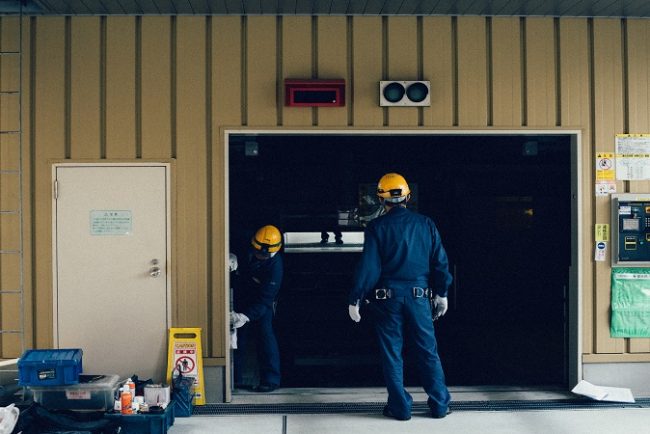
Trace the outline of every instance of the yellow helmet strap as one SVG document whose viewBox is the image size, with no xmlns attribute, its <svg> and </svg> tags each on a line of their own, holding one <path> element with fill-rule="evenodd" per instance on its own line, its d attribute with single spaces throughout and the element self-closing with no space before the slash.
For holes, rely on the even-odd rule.
<svg viewBox="0 0 650 434">
<path fill-rule="evenodd" d="M 255 248 L 260 251 L 266 253 L 268 253 L 270 249 L 275 248 L 273 247 L 278 247 L 282 244 L 280 242 L 273 244 L 260 243 L 257 239 L 253 239 L 253 243 Z"/>
</svg>

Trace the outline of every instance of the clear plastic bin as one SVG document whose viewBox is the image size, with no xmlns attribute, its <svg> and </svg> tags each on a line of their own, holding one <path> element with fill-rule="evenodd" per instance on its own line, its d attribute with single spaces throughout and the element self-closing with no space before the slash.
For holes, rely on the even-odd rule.
<svg viewBox="0 0 650 434">
<path fill-rule="evenodd" d="M 29 389 L 33 392 L 34 400 L 46 408 L 52 410 L 86 410 L 105 411 L 113 408 L 116 391 L 119 385 L 119 375 L 80 375 L 78 384 L 63 386 L 52 386 L 38 387 L 30 386 Z"/>
</svg>

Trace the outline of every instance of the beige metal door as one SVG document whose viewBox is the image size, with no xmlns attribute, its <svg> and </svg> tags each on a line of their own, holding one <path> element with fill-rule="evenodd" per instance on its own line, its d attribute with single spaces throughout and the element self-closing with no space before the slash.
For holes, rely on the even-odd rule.
<svg viewBox="0 0 650 434">
<path fill-rule="evenodd" d="M 170 243 L 170 174 L 168 164 L 57 164 L 53 168 L 54 186 L 53 219 L 54 321 L 54 342 L 56 348 L 83 348 L 83 372 L 103 374 L 118 374 L 124 378 L 135 373 L 142 379 L 153 378 L 157 383 L 165 378 L 167 331 L 170 324 L 170 277 L 169 273 Z"/>
</svg>

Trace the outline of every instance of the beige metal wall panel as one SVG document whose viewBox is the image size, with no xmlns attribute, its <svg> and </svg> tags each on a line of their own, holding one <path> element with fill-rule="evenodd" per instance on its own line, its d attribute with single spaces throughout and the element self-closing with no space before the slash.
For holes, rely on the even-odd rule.
<svg viewBox="0 0 650 434">
<path fill-rule="evenodd" d="M 111 159 L 119 158 L 132 159 L 136 157 L 136 117 L 136 108 L 136 17 L 108 17 L 106 24 L 106 61 L 105 65 L 106 75 L 105 92 L 106 96 L 105 109 L 105 134 L 106 158 Z"/>
<path fill-rule="evenodd" d="M 66 158 L 65 67 L 65 33 L 66 17 L 43 17 L 37 19 L 36 23 L 34 44 L 36 52 L 31 54 L 34 62 L 32 66 L 34 71 L 32 100 L 33 134 L 31 141 L 34 147 L 33 162 L 34 172 L 32 176 L 34 196 L 33 222 L 34 228 L 34 251 L 38 253 L 33 260 L 34 274 L 31 278 L 35 282 L 34 291 L 34 314 L 36 321 L 34 344 L 39 348 L 51 348 L 53 343 L 52 338 L 52 264 L 51 252 L 52 246 L 51 221 L 52 213 L 51 207 L 52 193 L 50 160 Z"/>
<path fill-rule="evenodd" d="M 20 55 L 2 55 L 0 58 L 0 92 L 16 92 L 20 90 Z M 6 51 L 1 45 L 0 47 L 0 51 Z M 15 32 L 19 31 L 18 29 L 14 29 Z"/>
<path fill-rule="evenodd" d="M 20 163 L 20 155 L 19 151 L 20 147 L 20 138 L 18 135 L 4 134 L 0 136 L 0 170 L 18 170 Z"/>
<path fill-rule="evenodd" d="M 453 65 L 451 17 L 422 17 L 422 57 L 423 79 L 430 81 L 431 85 L 430 91 L 431 107 L 423 107 L 423 125 L 430 127 L 448 127 L 453 125 Z"/>
<path fill-rule="evenodd" d="M 276 126 L 278 121 L 278 105 L 282 103 L 275 98 L 283 98 L 283 91 L 281 91 L 281 77 L 277 77 L 277 62 L 282 61 L 277 59 L 276 17 L 252 16 L 246 19 L 245 51 L 246 59 L 245 81 L 244 85 L 246 96 L 246 116 L 244 120 L 248 126 Z"/>
<path fill-rule="evenodd" d="M 484 17 L 457 17 L 458 33 L 457 52 L 458 62 L 458 81 L 457 85 L 458 99 L 458 121 L 460 127 L 483 127 L 487 125 L 487 83 L 486 26 Z"/>
<path fill-rule="evenodd" d="M 18 331 L 22 330 L 22 324 L 20 315 L 15 314 L 20 311 L 20 295 L 17 293 L 4 293 L 0 295 L 0 309 L 1 327 L 3 331 Z M 2 340 L 2 353 L 8 355 L 15 351 L 10 344 L 14 343 L 10 340 L 6 341 L 9 335 L 4 333 L 1 338 Z"/>
<path fill-rule="evenodd" d="M 0 173 L 0 211 L 13 211 L 17 212 L 20 208 L 20 202 L 19 195 L 20 191 L 19 172 L 10 172 L 8 173 Z"/>
<path fill-rule="evenodd" d="M 628 74 L 627 81 L 629 86 L 627 90 L 629 96 L 628 103 L 629 133 L 650 133 L 650 87 L 648 81 L 650 74 L 650 59 L 648 55 L 650 51 L 650 20 L 627 20 L 627 70 Z M 629 340 L 629 353 L 650 353 L 650 339 L 635 338 Z M 631 181 L 629 190 L 633 193 L 650 193 L 650 181 Z"/>
<path fill-rule="evenodd" d="M 582 143 L 580 159 L 583 163 L 582 173 L 578 175 L 582 183 L 583 193 L 582 202 L 580 206 L 583 211 L 585 232 L 581 243 L 583 255 L 582 260 L 584 272 L 582 274 L 582 324 L 581 337 L 584 354 L 593 352 L 594 334 L 593 312 L 594 282 L 593 255 L 594 241 L 590 229 L 594 223 L 591 213 L 591 205 L 594 197 L 593 174 L 593 165 L 589 163 L 593 158 L 592 136 L 589 128 L 590 120 L 590 91 L 589 70 L 590 66 L 589 53 L 589 31 L 587 19 L 560 20 L 560 36 L 559 40 L 560 56 L 561 126 L 566 127 L 573 127 L 582 128 Z"/>
<path fill-rule="evenodd" d="M 212 324 L 213 330 L 211 343 L 212 357 L 228 357 L 229 364 L 229 353 L 226 349 L 226 340 L 229 336 L 229 327 L 226 321 L 229 304 L 229 287 L 224 266 L 226 260 L 224 248 L 226 243 L 224 208 L 226 201 L 226 193 L 225 188 L 228 171 L 224 163 L 224 138 L 219 126 L 237 126 L 242 124 L 242 39 L 241 25 L 242 17 L 212 17 L 212 97 L 211 101 L 212 119 L 212 141 L 215 145 L 212 150 L 212 167 L 211 176 L 212 196 L 211 205 L 212 227 L 212 299 L 211 309 L 213 316 Z"/>
<path fill-rule="evenodd" d="M 70 114 L 70 144 L 71 150 L 70 157 L 75 159 L 100 157 L 100 138 L 99 134 L 100 112 L 100 54 L 101 50 L 100 41 L 100 19 L 96 17 L 80 17 L 71 21 L 70 50 Z"/>
<path fill-rule="evenodd" d="M 219 125 L 232 126 L 242 125 L 242 88 L 244 84 L 242 80 L 242 33 L 241 24 L 242 18 L 233 16 L 222 16 L 220 17 L 212 17 L 212 44 L 213 48 L 212 61 L 212 96 L 213 128 L 216 132 Z M 223 153 L 217 153 L 214 158 L 220 158 Z M 252 67 L 257 68 L 254 62 Z"/>
<path fill-rule="evenodd" d="M 15 291 L 20 289 L 19 282 L 19 276 L 20 270 L 18 262 L 20 253 L 20 216 L 16 214 L 0 214 L 0 250 L 6 251 L 1 256 L 3 259 L 0 274 L 7 274 L 6 278 L 2 276 L 2 284 L 0 288 L 7 291 Z M 22 326 L 20 319 L 20 294 L 15 293 L 0 294 L 0 329 L 7 331 L 21 330 Z M 14 357 L 19 356 L 21 348 L 20 343 L 20 335 L 4 333 L 0 337 L 0 348 L 2 357 Z M 13 268 L 4 268 L 4 265 L 13 266 Z M 5 209 L 4 205 L 0 204 L 0 209 Z M 5 181 L 1 178 L 0 182 Z"/>
<path fill-rule="evenodd" d="M 18 131 L 20 124 L 19 114 L 20 112 L 20 98 L 19 94 L 0 94 L 0 130 L 5 131 Z"/>
<path fill-rule="evenodd" d="M 493 116 L 492 125 L 496 127 L 522 126 L 522 82 L 521 37 L 519 20 L 510 18 L 496 18 L 492 18 L 492 34 L 491 39 L 492 61 L 491 68 L 492 110 Z"/>
<path fill-rule="evenodd" d="M 0 249 L 12 252 L 18 252 L 20 249 L 20 240 L 19 236 L 20 222 L 20 216 L 16 213 L 2 213 L 0 216 Z"/>
<path fill-rule="evenodd" d="M 554 32 L 554 20 L 550 18 L 526 18 L 526 99 L 527 125 L 531 127 L 553 127 L 557 125 L 556 105 L 556 64 Z"/>
<path fill-rule="evenodd" d="M 20 19 L 16 16 L 4 16 L 2 18 L 0 32 L 1 50 L 5 51 L 20 52 L 20 33 L 18 29 L 20 26 Z"/>
<path fill-rule="evenodd" d="M 20 260 L 19 255 L 0 255 L 0 291 L 17 290 L 20 285 Z"/>
<path fill-rule="evenodd" d="M 172 17 L 143 17 L 141 24 L 141 66 L 140 89 L 141 107 L 140 111 L 141 125 L 141 135 L 139 139 L 141 146 L 141 154 L 137 157 L 150 158 L 168 158 L 172 156 L 172 80 L 171 49 L 172 27 Z"/>
<path fill-rule="evenodd" d="M 650 74 L 650 20 L 627 20 L 627 49 L 628 93 L 629 133 L 650 133 L 650 107 L 649 103 L 650 93 L 650 85 L 648 81 Z M 649 183 L 643 181 L 643 186 L 649 191 Z M 638 181 L 633 184 L 640 184 Z"/>
<path fill-rule="evenodd" d="M 320 16 L 317 20 L 317 63 L 318 79 L 345 79 L 345 97 L 346 103 L 344 107 L 322 107 L 317 109 L 318 119 L 317 124 L 322 127 L 331 126 L 346 126 L 348 122 L 348 112 L 351 106 L 351 78 L 348 74 L 348 68 L 352 61 L 348 52 L 348 29 L 346 17 L 326 17 Z"/>
<path fill-rule="evenodd" d="M 206 234 L 208 230 L 207 211 L 208 202 L 207 191 L 207 168 L 210 162 L 206 155 L 210 144 L 206 142 L 207 125 L 206 108 L 206 17 L 178 17 L 176 33 L 176 126 L 177 140 L 175 182 L 177 186 L 176 213 L 175 260 L 177 269 L 182 271 L 176 278 L 177 284 L 175 294 L 173 323 L 180 327 L 201 327 L 207 340 L 212 331 L 208 327 L 209 306 L 207 302 L 208 298 L 208 247 Z M 204 353 L 209 350 L 208 346 L 204 346 Z"/>
<path fill-rule="evenodd" d="M 34 294 L 32 285 L 34 273 L 32 249 L 34 237 L 33 224 L 33 196 L 32 170 L 35 165 L 32 151 L 33 147 L 32 122 L 32 108 L 28 102 L 32 100 L 32 92 L 34 88 L 32 70 L 32 55 L 35 51 L 28 48 L 35 42 L 32 38 L 36 22 L 29 17 L 24 17 L 22 23 L 22 38 L 24 54 L 22 60 L 22 83 L 21 96 L 24 102 L 22 106 L 22 163 L 23 197 L 22 205 L 23 221 L 23 253 L 22 264 L 24 279 L 22 283 L 23 287 L 23 304 L 25 319 L 23 326 L 25 348 L 34 348 L 34 342 Z M 22 349 L 17 351 L 7 356 L 16 357 Z"/>
<path fill-rule="evenodd" d="M 378 127 L 383 125 L 383 110 L 379 105 L 379 81 L 383 79 L 382 74 L 382 61 L 383 57 L 382 46 L 382 17 L 362 17 L 354 16 L 353 21 L 353 75 L 354 93 L 351 98 L 353 102 L 353 125 L 359 127 Z"/>
<path fill-rule="evenodd" d="M 519 128 L 525 112 L 528 126 L 577 128 L 582 130 L 582 207 L 584 230 L 582 236 L 583 350 L 588 356 L 649 357 L 650 340 L 609 338 L 610 266 L 593 261 L 593 224 L 609 222 L 609 200 L 593 195 L 594 151 L 613 151 L 616 132 L 648 132 L 650 125 L 647 76 L 649 71 L 648 24 L 643 20 L 627 21 L 627 41 L 623 41 L 620 19 L 559 19 L 559 30 L 550 18 L 526 18 L 526 43 L 521 47 L 520 18 L 450 17 L 273 17 L 31 17 L 24 20 L 23 92 L 25 211 L 27 325 L 32 345 L 44 349 L 52 346 L 51 182 L 50 160 L 72 158 L 176 158 L 177 215 L 174 228 L 177 238 L 174 325 L 198 325 L 206 329 L 206 354 L 217 364 L 226 364 L 227 314 L 225 208 L 227 201 L 223 130 L 229 127 L 322 126 L 380 128 L 384 126 L 481 127 Z M 282 79 L 314 77 L 346 79 L 348 95 L 346 108 L 285 109 Z M 431 80 L 432 107 L 418 109 L 380 108 L 378 82 L 383 79 L 407 79 L 401 75 Z M 9 136 L 0 138 L 0 168 L 13 171 L 19 160 Z M 0 224 L 1 246 L 17 244 L 17 224 L 6 214 Z M 4 61 L 0 64 L 0 90 L 16 83 L 15 67 Z M 16 38 L 4 16 L 0 21 L 0 46 L 12 46 Z M 2 258 L 0 284 L 16 278 L 15 265 Z M 1 203 L 16 201 L 15 191 L 2 178 Z M 629 191 L 648 191 L 650 182 L 630 182 Z M 18 120 L 5 120 L 11 111 L 2 99 L 0 121 L 4 125 Z M 2 339 L 3 355 L 16 350 L 16 341 Z M 3 299 L 0 321 L 17 319 L 4 308 L 11 304 Z M 522 69 L 526 69 L 526 95 L 522 95 Z M 521 48 L 526 54 L 526 66 L 522 68 Z M 557 46 L 550 34 L 558 35 Z"/>
<path fill-rule="evenodd" d="M 277 60 L 282 61 L 282 76 L 278 79 L 308 79 L 315 78 L 313 67 L 312 17 L 306 16 L 283 16 L 282 21 L 282 58 Z M 286 107 L 281 100 L 283 109 L 282 114 L 282 126 L 309 126 L 313 124 L 313 114 L 315 109 L 308 107 Z M 283 99 L 285 92 L 281 92 L 278 98 Z"/>
<path fill-rule="evenodd" d="M 387 57 L 388 63 L 387 80 L 416 80 L 420 79 L 418 60 L 418 17 L 389 17 L 388 22 L 387 33 Z M 417 107 L 388 107 L 388 126 L 412 127 L 419 125 L 419 114 L 422 109 Z"/>
<path fill-rule="evenodd" d="M 623 133 L 623 78 L 621 24 L 620 20 L 612 19 L 597 19 L 593 21 L 594 47 L 594 105 L 595 127 L 594 135 L 597 152 L 614 152 L 615 148 L 614 138 L 616 133 Z M 610 281 L 611 269 L 609 264 L 602 262 L 596 264 L 596 282 L 594 306 L 594 315 L 596 336 L 595 341 L 595 353 L 622 353 L 625 349 L 624 339 L 611 338 L 609 325 L 610 315 L 611 289 Z M 610 218 L 610 201 L 603 198 L 595 198 L 595 222 L 607 222 Z M 618 182 L 618 191 L 622 191 L 622 183 Z"/>
</svg>

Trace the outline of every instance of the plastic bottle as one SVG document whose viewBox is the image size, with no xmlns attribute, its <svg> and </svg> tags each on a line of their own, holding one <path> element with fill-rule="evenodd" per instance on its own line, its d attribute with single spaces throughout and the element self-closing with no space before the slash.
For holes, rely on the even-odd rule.
<svg viewBox="0 0 650 434">
<path fill-rule="evenodd" d="M 131 395 L 132 403 L 133 401 L 134 403 L 136 394 L 135 393 L 135 384 L 132 380 L 131 378 L 128 378 L 126 383 L 129 387 L 129 388 Z"/>
<path fill-rule="evenodd" d="M 126 383 L 122 389 L 121 398 L 121 414 L 132 414 L 132 398 L 130 388 Z"/>
</svg>

